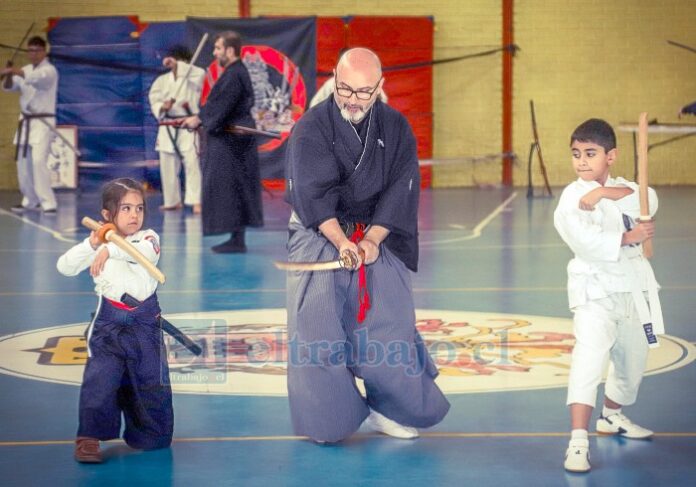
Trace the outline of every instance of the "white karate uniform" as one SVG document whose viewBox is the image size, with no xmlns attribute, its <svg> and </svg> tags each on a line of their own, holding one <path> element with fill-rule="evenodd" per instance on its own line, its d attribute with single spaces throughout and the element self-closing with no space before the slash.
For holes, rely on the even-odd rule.
<svg viewBox="0 0 696 487">
<path fill-rule="evenodd" d="M 158 281 L 151 276 L 143 266 L 139 264 L 127 253 L 110 241 L 105 244 L 109 251 L 109 257 L 106 261 L 102 271 L 94 280 L 96 293 L 114 301 L 121 301 L 122 294 L 127 293 L 140 301 L 144 301 L 156 291 Z M 57 260 L 57 268 L 60 273 L 66 276 L 74 276 L 90 267 L 101 247 L 93 249 L 87 238 L 70 249 Z M 130 243 L 153 264 L 157 265 L 160 255 L 159 234 L 149 229 L 140 231 L 124 239 Z"/>
<path fill-rule="evenodd" d="M 183 162 L 186 184 L 184 202 L 187 205 L 201 204 L 201 174 L 197 143 L 197 134 L 184 129 L 176 129 L 172 127 L 160 126 L 155 147 L 160 157 L 160 168 L 164 206 L 174 206 L 181 203 L 181 195 L 179 174 Z M 154 82 L 149 93 L 150 105 L 155 118 L 159 118 L 162 104 L 176 95 L 176 101 L 168 113 L 168 118 L 177 118 L 189 116 L 183 104 L 187 102 L 193 115 L 199 113 L 199 103 L 205 70 L 178 60 L 177 65 L 177 77 L 171 72 L 159 76 Z M 176 140 L 176 146 L 182 158 L 177 153 L 172 138 Z M 189 77 L 183 79 L 191 66 Z"/>
<path fill-rule="evenodd" d="M 633 193 L 617 201 L 602 198 L 593 211 L 580 210 L 579 201 L 583 196 L 600 185 L 595 181 L 588 182 L 578 179 L 564 189 L 554 214 L 554 224 L 561 237 L 575 254 L 568 265 L 568 292 L 569 306 L 574 314 L 574 331 L 576 342 L 573 352 L 569 380 L 567 404 L 580 403 L 595 407 L 597 390 L 608 361 L 610 365 L 605 390 L 606 396 L 619 404 L 628 405 L 634 403 L 647 361 L 648 341 L 643 323 L 652 323 L 654 334 L 664 334 L 664 327 L 658 293 L 658 286 L 649 262 L 642 254 L 642 245 L 621 246 L 622 235 L 627 231 L 626 222 L 632 229 L 640 213 L 638 185 L 620 178 L 608 178 L 605 187 L 626 186 L 633 189 Z M 649 188 L 649 204 L 651 217 L 655 214 L 658 204 L 656 193 Z"/>
<path fill-rule="evenodd" d="M 55 195 L 51 186 L 51 175 L 48 165 L 49 148 L 54 135 L 49 127 L 55 127 L 55 117 L 43 117 L 39 119 L 26 119 L 24 115 L 39 114 L 55 114 L 58 79 L 58 74 L 54 66 L 46 58 L 35 67 L 31 64 L 23 66 L 24 77 L 12 76 L 12 85 L 9 89 L 2 87 L 6 91 L 20 91 L 20 120 L 22 124 L 22 134 L 15 133 L 14 142 L 18 147 L 17 167 L 20 190 L 23 194 L 22 205 L 26 208 L 34 208 L 40 205 L 45 210 L 55 209 L 57 205 Z M 27 141 L 26 130 L 30 133 L 25 155 L 24 145 Z"/>
</svg>

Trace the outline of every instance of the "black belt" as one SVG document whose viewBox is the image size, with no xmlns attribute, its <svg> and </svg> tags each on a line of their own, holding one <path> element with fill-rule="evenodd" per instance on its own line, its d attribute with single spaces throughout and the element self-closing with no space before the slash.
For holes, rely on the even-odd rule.
<svg viewBox="0 0 696 487">
<path fill-rule="evenodd" d="M 356 228 L 357 222 L 345 222 L 339 221 L 339 226 L 346 236 L 350 238 L 353 233 L 355 232 Z M 296 233 L 296 230 L 289 230 L 288 233 L 289 239 Z M 320 230 L 318 233 L 321 234 Z"/>
<path fill-rule="evenodd" d="M 179 133 L 181 127 L 177 126 L 166 126 L 166 132 L 171 142 L 174 149 L 175 153 L 181 161 L 183 161 L 183 157 L 177 144 Z M 188 115 L 191 117 L 192 113 L 188 104 L 187 102 L 183 105 Z M 182 118 L 179 116 L 172 116 L 167 113 L 164 118 L 167 119 L 173 119 Z M 174 129 L 174 134 L 169 130 Z"/>
<path fill-rule="evenodd" d="M 23 153 L 23 157 L 26 158 L 29 143 L 30 127 L 31 119 L 38 118 L 51 118 L 55 117 L 55 114 L 47 113 L 26 113 L 22 112 L 18 125 L 17 134 L 17 141 L 15 153 L 15 160 L 18 160 L 19 148 L 22 143 L 22 134 L 24 136 Z M 23 134 L 23 128 L 26 123 L 26 129 Z"/>
<path fill-rule="evenodd" d="M 349 237 L 353 234 L 356 228 L 356 222 L 339 222 L 339 226 L 346 236 Z M 288 230 L 288 237 L 291 238 L 296 232 L 296 230 Z M 321 234 L 320 230 L 318 233 Z"/>
</svg>

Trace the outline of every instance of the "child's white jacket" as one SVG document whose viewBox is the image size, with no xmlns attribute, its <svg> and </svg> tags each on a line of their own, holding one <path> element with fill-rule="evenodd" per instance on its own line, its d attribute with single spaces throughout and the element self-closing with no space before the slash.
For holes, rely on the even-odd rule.
<svg viewBox="0 0 696 487">
<path fill-rule="evenodd" d="M 143 266 L 134 261 L 132 257 L 113 243 L 105 244 L 109 251 L 109 256 L 100 275 L 94 278 L 95 288 L 96 293 L 115 301 L 121 301 L 122 294 L 127 293 L 139 300 L 143 301 L 153 294 L 157 287 L 158 281 L 151 277 Z M 57 263 L 57 268 L 60 273 L 67 276 L 74 276 L 90 267 L 101 247 L 93 249 L 87 237 L 83 242 L 77 244 L 60 257 Z M 159 237 L 155 231 L 149 229 L 140 231 L 124 239 L 129 242 L 152 263 L 157 265 L 160 255 Z"/>
<path fill-rule="evenodd" d="M 605 183 L 606 187 L 626 186 L 633 189 L 633 193 L 617 201 L 604 198 L 590 211 L 579 209 L 579 202 L 582 197 L 601 185 L 594 181 L 587 182 L 579 178 L 564 189 L 554 214 L 554 225 L 561 237 L 574 254 L 568 265 L 568 296 L 570 310 L 591 300 L 600 299 L 618 292 L 629 292 L 633 294 L 642 323 L 653 323 L 654 334 L 664 334 L 664 327 L 659 299 L 657 292 L 659 287 L 649 261 L 642 255 L 642 245 L 621 246 L 622 234 L 635 226 L 635 220 L 640 216 L 639 189 L 637 184 L 624 179 L 611 177 Z M 655 191 L 650 187 L 649 192 L 650 217 L 654 216 L 659 204 Z M 647 292 L 650 304 L 649 310 L 643 292 Z"/>
</svg>

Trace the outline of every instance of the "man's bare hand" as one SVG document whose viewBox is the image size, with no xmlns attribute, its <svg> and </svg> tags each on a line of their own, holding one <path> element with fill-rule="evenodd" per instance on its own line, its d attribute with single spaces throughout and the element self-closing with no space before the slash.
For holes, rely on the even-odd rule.
<svg viewBox="0 0 696 487">
<path fill-rule="evenodd" d="M 160 108 L 160 113 L 165 113 L 169 111 L 172 107 L 175 101 L 176 100 L 170 99 L 164 102 L 163 102 L 161 107 Z"/>
<path fill-rule="evenodd" d="M 201 122 L 200 118 L 196 115 L 193 116 L 184 118 L 180 126 L 183 128 L 188 128 L 186 129 L 194 130 L 201 126 Z"/>
<path fill-rule="evenodd" d="M 380 251 L 378 245 L 370 239 L 365 238 L 358 243 L 359 249 L 363 251 L 364 255 L 364 264 L 367 265 L 371 264 L 375 262 L 379 256 Z"/>
<path fill-rule="evenodd" d="M 360 251 L 357 245 L 353 242 L 349 240 L 345 240 L 341 245 L 338 250 L 339 250 L 339 255 L 342 256 L 344 255 L 344 252 L 351 252 L 355 258 L 355 262 L 357 262 L 354 268 L 348 270 L 355 270 L 359 269 L 363 262 Z"/>
<path fill-rule="evenodd" d="M 3 68 L 0 72 L 0 76 L 12 75 L 16 75 L 21 77 L 25 76 L 24 75 L 23 69 L 11 66 L 9 67 Z"/>
<path fill-rule="evenodd" d="M 177 60 L 174 58 L 170 56 L 164 58 L 162 62 L 163 66 L 167 67 L 168 69 L 175 70 L 177 66 Z"/>
</svg>

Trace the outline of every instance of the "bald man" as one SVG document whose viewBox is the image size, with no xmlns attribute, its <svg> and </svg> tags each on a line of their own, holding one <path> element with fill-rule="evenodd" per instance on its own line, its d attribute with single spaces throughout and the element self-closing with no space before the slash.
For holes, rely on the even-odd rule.
<svg viewBox="0 0 696 487">
<path fill-rule="evenodd" d="M 368 49 L 354 48 L 343 54 L 334 71 L 336 83 L 333 97 L 310 109 L 298 122 L 291 135 L 286 155 L 287 199 L 293 209 L 289 224 L 289 260 L 296 262 L 336 261 L 341 255 L 354 259 L 354 269 L 288 273 L 287 294 L 289 355 L 288 362 L 288 393 L 295 432 L 321 443 L 339 441 L 353 434 L 365 421 L 370 429 L 407 440 L 418 437 L 417 428 L 428 427 L 442 421 L 450 406 L 434 380 L 438 372 L 416 328 L 410 271 L 417 271 L 418 255 L 417 215 L 420 181 L 415 138 L 405 117 L 378 100 L 384 81 L 378 56 Z M 364 380 L 365 396 L 356 388 L 356 378 Z"/>
</svg>

